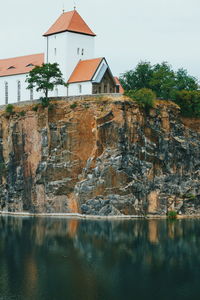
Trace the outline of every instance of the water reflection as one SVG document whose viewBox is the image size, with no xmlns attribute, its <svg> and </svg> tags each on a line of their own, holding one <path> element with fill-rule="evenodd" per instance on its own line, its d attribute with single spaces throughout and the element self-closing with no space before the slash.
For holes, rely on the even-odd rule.
<svg viewBox="0 0 200 300">
<path fill-rule="evenodd" d="M 92 299 L 165 299 L 199 299 L 200 258 L 199 254 L 200 248 L 200 220 L 183 220 L 172 222 L 163 220 L 113 221 L 96 221 L 36 218 L 0 217 L 0 290 L 1 294 L 0 299 L 71 299 Z"/>
</svg>

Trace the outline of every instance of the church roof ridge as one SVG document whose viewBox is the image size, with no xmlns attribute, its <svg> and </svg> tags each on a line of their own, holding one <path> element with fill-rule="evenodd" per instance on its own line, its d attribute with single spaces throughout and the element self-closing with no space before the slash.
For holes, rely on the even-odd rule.
<svg viewBox="0 0 200 300">
<path fill-rule="evenodd" d="M 92 36 L 96 36 L 96 35 L 89 27 L 77 11 L 77 10 L 74 9 L 74 10 L 62 13 L 58 19 L 55 22 L 43 36 L 48 36 L 59 33 L 66 32 L 73 32 Z"/>
</svg>

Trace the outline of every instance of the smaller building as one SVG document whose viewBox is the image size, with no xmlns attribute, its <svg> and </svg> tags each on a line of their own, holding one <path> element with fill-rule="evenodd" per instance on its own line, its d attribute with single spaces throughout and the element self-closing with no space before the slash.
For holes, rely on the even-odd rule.
<svg viewBox="0 0 200 300">
<path fill-rule="evenodd" d="M 15 58 L 3 59 L 0 60 L 0 105 L 5 104 L 37 99 L 44 95 L 34 90 L 27 90 L 27 84 L 26 79 L 29 72 L 36 66 L 40 66 L 44 63 L 58 63 L 64 79 L 68 87 L 57 86 L 53 92 L 49 92 L 51 97 L 75 96 L 108 93 L 121 93 L 124 92 L 118 79 L 114 77 L 105 58 L 95 58 L 94 53 L 95 39 L 96 35 L 85 22 L 76 10 L 62 14 L 43 36 L 46 41 L 45 53 L 24 56 Z"/>
</svg>

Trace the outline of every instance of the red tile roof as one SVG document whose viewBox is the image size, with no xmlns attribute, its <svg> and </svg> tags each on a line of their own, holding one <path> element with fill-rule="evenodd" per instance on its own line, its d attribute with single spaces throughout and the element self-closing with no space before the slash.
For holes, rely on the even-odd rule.
<svg viewBox="0 0 200 300">
<path fill-rule="evenodd" d="M 44 35 L 44 36 L 48 36 L 57 33 L 59 33 L 67 31 L 79 33 L 88 35 L 92 36 L 96 36 L 95 35 L 82 18 L 75 9 L 74 11 L 67 12 L 62 14 L 57 20 Z"/>
<path fill-rule="evenodd" d="M 71 76 L 68 81 L 68 83 L 83 82 L 92 80 L 93 77 L 95 73 L 103 59 L 104 58 L 95 58 L 97 59 L 93 59 L 80 61 L 79 62 L 75 68 Z"/>
<path fill-rule="evenodd" d="M 124 94 L 124 90 L 120 82 L 118 77 L 114 77 L 116 84 L 117 85 L 119 86 L 119 93 Z"/>
<path fill-rule="evenodd" d="M 36 65 L 41 66 L 44 62 L 44 55 L 43 53 L 41 54 L 37 54 L 24 56 L 13 58 L 4 59 L 0 59 L 0 77 L 13 75 L 24 74 L 29 73 Z"/>
</svg>

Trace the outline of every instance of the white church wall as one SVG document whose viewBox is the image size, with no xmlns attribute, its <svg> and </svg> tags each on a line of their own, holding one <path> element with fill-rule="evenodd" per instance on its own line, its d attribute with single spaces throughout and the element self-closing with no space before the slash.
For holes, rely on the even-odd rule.
<svg viewBox="0 0 200 300">
<path fill-rule="evenodd" d="M 35 91 L 37 90 L 33 89 L 33 93 L 31 96 L 31 91 L 27 89 L 27 83 L 25 82 L 27 74 L 19 74 L 21 75 L 16 75 L 10 76 L 0 77 L 0 105 L 4 105 L 8 103 L 16 103 L 16 102 L 32 100 L 31 98 L 35 99 L 33 100 L 39 99 L 42 95 L 43 94 Z M 6 92 L 6 84 L 7 86 L 7 93 Z M 7 95 L 7 97 L 6 98 L 6 93 Z"/>
<path fill-rule="evenodd" d="M 69 84 L 68 89 L 68 96 L 75 96 L 88 95 L 92 94 L 92 83 L 90 82 L 78 82 L 80 83 L 75 83 Z"/>
<path fill-rule="evenodd" d="M 71 75 L 77 64 L 80 60 L 93 59 L 94 57 L 95 37 L 91 36 L 80 34 L 69 32 L 67 32 L 68 42 L 67 41 L 68 47 L 68 51 L 69 55 L 67 61 L 67 66 L 66 73 L 67 81 Z"/>
<path fill-rule="evenodd" d="M 69 78 L 78 62 L 81 60 L 90 59 L 94 58 L 94 37 L 92 36 L 69 32 L 62 33 L 58 33 L 44 38 L 48 40 L 48 50 L 46 48 L 45 56 L 45 60 L 47 63 L 47 57 L 49 63 L 57 62 L 59 65 L 61 71 L 66 82 Z M 47 41 L 46 44 L 47 46 Z M 64 95 L 59 95 L 62 96 Z M 48 51 L 48 55 L 47 54 Z"/>
</svg>

